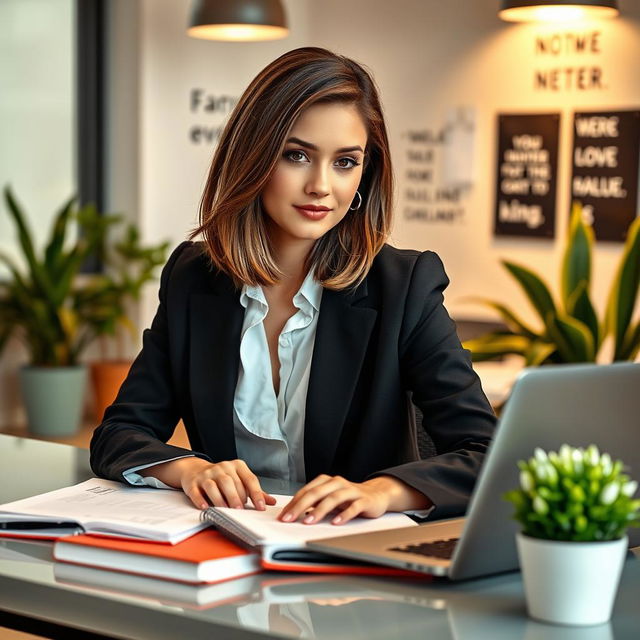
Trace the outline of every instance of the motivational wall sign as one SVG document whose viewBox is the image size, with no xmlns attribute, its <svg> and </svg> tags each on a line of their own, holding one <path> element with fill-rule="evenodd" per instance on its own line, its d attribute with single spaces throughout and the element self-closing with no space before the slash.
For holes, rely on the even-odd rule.
<svg viewBox="0 0 640 640">
<path fill-rule="evenodd" d="M 624 241 L 629 225 L 636 216 L 637 207 L 640 148 L 640 110 L 631 111 L 579 112 L 574 113 L 573 162 L 571 189 L 572 200 L 581 202 L 587 219 L 593 226 L 597 241 Z"/>
<path fill-rule="evenodd" d="M 191 143 L 197 145 L 212 145 L 216 144 L 221 134 L 228 115 L 239 101 L 237 97 L 221 93 L 212 93 L 202 88 L 197 87 L 189 90 L 189 109 L 191 114 L 197 114 L 198 120 L 189 127 L 188 136 Z M 204 115 L 206 122 L 201 122 Z"/>
<path fill-rule="evenodd" d="M 406 144 L 405 155 L 406 166 L 401 194 L 402 204 L 401 208 L 405 219 L 422 223 L 452 225 L 462 223 L 465 213 L 464 201 L 468 186 L 448 184 L 441 179 L 440 168 L 443 162 L 443 147 L 447 142 L 448 129 L 444 127 L 439 129 L 420 129 L 406 131 L 401 135 Z"/>
<path fill-rule="evenodd" d="M 499 115 L 498 160 L 494 233 L 498 236 L 520 236 L 553 238 L 555 230 L 555 212 L 558 153 L 559 117 L 558 113 L 524 115 Z"/>
<path fill-rule="evenodd" d="M 563 32 L 549 33 L 536 36 L 534 45 L 536 57 L 551 63 L 538 67 L 534 72 L 533 86 L 535 90 L 556 92 L 569 90 L 586 91 L 601 90 L 606 88 L 606 83 L 601 65 L 596 62 L 602 51 L 601 44 L 602 33 L 598 29 L 580 32 L 567 31 Z M 563 64 L 559 61 L 566 55 L 579 56 L 585 59 L 583 64 Z"/>
</svg>

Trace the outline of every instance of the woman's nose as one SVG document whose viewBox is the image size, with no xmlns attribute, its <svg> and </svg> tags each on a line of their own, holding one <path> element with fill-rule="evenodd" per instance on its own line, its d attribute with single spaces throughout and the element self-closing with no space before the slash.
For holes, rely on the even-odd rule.
<svg viewBox="0 0 640 640">
<path fill-rule="evenodd" d="M 313 169 L 306 185 L 305 192 L 309 195 L 313 195 L 320 198 L 329 195 L 330 191 L 329 173 L 327 168 L 319 166 Z"/>
</svg>

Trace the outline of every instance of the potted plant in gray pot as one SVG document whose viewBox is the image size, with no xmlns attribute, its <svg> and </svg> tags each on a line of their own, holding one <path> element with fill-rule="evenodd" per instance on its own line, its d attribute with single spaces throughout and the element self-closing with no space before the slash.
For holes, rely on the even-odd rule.
<svg viewBox="0 0 640 640">
<path fill-rule="evenodd" d="M 10 279 L 0 282 L 0 351 L 13 334 L 23 343 L 28 353 L 29 363 L 20 370 L 20 380 L 30 430 L 35 434 L 59 436 L 72 434 L 77 430 L 81 417 L 84 396 L 86 372 L 79 360 L 80 355 L 92 338 L 82 320 L 83 304 L 77 279 L 83 263 L 100 246 L 108 227 L 116 221 L 116 216 L 100 216 L 93 205 L 74 210 L 74 198 L 66 202 L 56 215 L 45 247 L 41 251 L 36 247 L 25 215 L 8 186 L 4 191 L 6 207 L 15 227 L 24 265 L 20 266 L 6 254 L 0 254 L 0 261 L 9 269 Z M 68 242 L 67 233 L 71 221 L 77 224 L 76 242 Z"/>
<path fill-rule="evenodd" d="M 0 353 L 11 336 L 15 336 L 26 346 L 30 363 L 19 371 L 29 427 L 31 433 L 56 437 L 76 433 L 81 420 L 86 387 L 86 366 L 79 360 L 87 347 L 98 337 L 115 333 L 116 327 L 129 323 L 126 308 L 127 299 L 136 297 L 142 284 L 148 280 L 157 265 L 164 261 L 167 243 L 154 247 L 141 247 L 136 229 L 130 225 L 120 242 L 111 250 L 107 242 L 109 231 L 121 222 L 117 215 L 102 215 L 91 205 L 76 209 L 73 197 L 56 213 L 49 236 L 42 251 L 36 248 L 25 214 L 8 187 L 4 191 L 7 210 L 15 226 L 24 266 L 19 266 L 8 256 L 0 253 L 0 261 L 8 267 L 10 278 L 0 282 Z M 81 274 L 81 267 L 88 257 L 97 253 L 103 258 L 107 274 Z M 76 240 L 69 240 L 68 231 L 73 224 L 76 228 Z"/>
<path fill-rule="evenodd" d="M 605 623 L 610 617 L 628 544 L 627 527 L 640 525 L 640 501 L 633 498 L 639 484 L 623 473 L 623 462 L 613 460 L 607 453 L 601 455 L 594 444 L 585 449 L 565 445 L 557 452 L 546 453 L 538 448 L 528 461 L 520 461 L 520 488 L 507 493 L 504 497 L 515 505 L 515 519 L 522 524 L 522 531 L 517 534 L 517 545 L 529 614 L 533 618 L 546 622 L 569 625 L 593 625 Z"/>
</svg>

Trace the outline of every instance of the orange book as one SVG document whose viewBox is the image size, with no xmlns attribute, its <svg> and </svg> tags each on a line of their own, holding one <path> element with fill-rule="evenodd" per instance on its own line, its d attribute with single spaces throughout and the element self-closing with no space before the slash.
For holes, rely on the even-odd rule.
<svg viewBox="0 0 640 640">
<path fill-rule="evenodd" d="M 77 564 L 189 583 L 213 583 L 261 571 L 259 554 L 245 549 L 230 541 L 213 529 L 206 529 L 175 545 L 145 541 L 137 541 L 95 536 L 84 534 L 60 538 L 55 544 L 53 553 L 56 560 Z"/>
</svg>

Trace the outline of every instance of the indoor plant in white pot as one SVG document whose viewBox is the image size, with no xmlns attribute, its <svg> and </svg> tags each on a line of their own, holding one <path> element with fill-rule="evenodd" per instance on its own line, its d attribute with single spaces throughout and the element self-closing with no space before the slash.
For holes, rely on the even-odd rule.
<svg viewBox="0 0 640 640">
<path fill-rule="evenodd" d="M 628 542 L 626 528 L 640 525 L 640 500 L 633 499 L 639 484 L 623 473 L 622 461 L 613 461 L 607 452 L 601 455 L 594 444 L 585 449 L 565 445 L 557 452 L 546 453 L 538 448 L 528 461 L 520 461 L 520 488 L 507 493 L 504 497 L 515 505 L 515 517 L 522 525 L 522 531 L 517 534 L 517 543 L 528 609 L 531 617 L 547 622 L 570 625 L 592 625 L 604 623 L 610 618 Z"/>
</svg>

